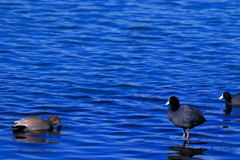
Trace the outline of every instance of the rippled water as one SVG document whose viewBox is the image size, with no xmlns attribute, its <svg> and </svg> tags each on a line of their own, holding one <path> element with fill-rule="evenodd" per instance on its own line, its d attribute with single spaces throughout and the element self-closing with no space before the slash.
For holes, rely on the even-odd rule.
<svg viewBox="0 0 240 160">
<path fill-rule="evenodd" d="M 240 2 L 236 0 L 204 0 L 200 1 L 158 0 L 105 1 L 49 0 L 32 1 L 28 0 L 16 0 L 12 1 L 2 0 L 0 4 L 0 32 L 1 36 L 0 51 L 0 110 L 1 116 L 0 121 L 1 159 L 109 159 L 114 160 L 127 159 L 131 160 L 154 159 L 233 159 L 240 154 L 239 108 L 233 108 L 226 111 L 224 101 L 218 100 L 223 91 L 228 91 L 233 94 L 240 92 L 239 82 L 240 78 L 239 30 L 240 26 Z M 191 130 L 191 141 L 189 145 L 183 147 L 182 130 L 171 123 L 166 116 L 168 107 L 164 105 L 169 97 L 173 95 L 177 96 L 182 104 L 188 104 L 201 110 L 205 115 L 207 122 Z M 36 132 L 18 136 L 8 129 L 12 126 L 12 121 L 29 116 L 39 116 L 46 118 L 52 115 L 61 116 L 63 128 L 59 131 L 49 132 Z"/>
</svg>

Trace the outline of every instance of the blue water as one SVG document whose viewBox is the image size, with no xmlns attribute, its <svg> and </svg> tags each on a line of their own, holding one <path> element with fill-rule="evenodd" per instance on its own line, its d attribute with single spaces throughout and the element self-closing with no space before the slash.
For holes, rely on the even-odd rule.
<svg viewBox="0 0 240 160">
<path fill-rule="evenodd" d="M 94 160 L 104 159 L 111 160 L 182 159 L 236 159 L 240 154 L 240 147 L 239 108 L 232 108 L 232 112 L 226 112 L 224 101 L 218 99 L 225 90 L 233 94 L 240 92 L 240 42 L 240 2 L 236 0 L 188 0 L 184 1 L 176 0 L 150 0 L 110 1 L 46 0 L 33 1 L 29 0 L 0 0 L 0 35 L 1 39 L 0 48 L 0 130 L 1 152 L 0 159 L 71 159 Z M 188 104 L 201 110 L 209 121 L 191 130 L 191 141 L 189 145 L 183 147 L 182 129 L 175 126 L 168 120 L 167 115 L 168 106 L 164 105 L 170 97 L 174 95 L 180 99 L 181 104 Z M 62 118 L 62 130 L 44 133 L 32 133 L 20 139 L 8 129 L 13 125 L 11 121 L 17 120 L 29 116 L 39 116 L 46 118 L 52 115 L 56 115 Z"/>
</svg>

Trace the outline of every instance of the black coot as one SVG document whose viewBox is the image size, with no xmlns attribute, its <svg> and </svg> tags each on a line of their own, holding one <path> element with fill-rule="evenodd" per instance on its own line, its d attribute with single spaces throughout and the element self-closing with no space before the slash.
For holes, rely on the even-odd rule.
<svg viewBox="0 0 240 160">
<path fill-rule="evenodd" d="M 226 101 L 226 105 L 240 105 L 240 93 L 238 93 L 234 95 L 232 95 L 228 92 L 224 92 L 219 98 L 220 99 L 225 99 Z"/>
<path fill-rule="evenodd" d="M 174 125 L 175 125 L 184 129 L 183 138 L 185 138 L 186 137 L 185 132 L 186 134 L 186 129 L 188 130 L 187 135 L 187 139 L 189 139 L 190 133 L 190 129 L 194 128 L 194 127 L 206 122 L 206 118 L 205 120 L 203 113 L 199 110 L 195 108 L 185 105 L 180 106 L 180 104 L 178 98 L 174 96 L 172 96 L 166 104 L 166 105 L 170 104 L 171 106 L 168 110 L 168 117 Z"/>
</svg>

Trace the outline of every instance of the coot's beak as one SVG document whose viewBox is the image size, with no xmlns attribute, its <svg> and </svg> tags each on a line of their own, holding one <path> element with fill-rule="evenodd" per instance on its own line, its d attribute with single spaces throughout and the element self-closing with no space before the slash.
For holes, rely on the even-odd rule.
<svg viewBox="0 0 240 160">
<path fill-rule="evenodd" d="M 167 105 L 171 104 L 170 103 L 169 100 L 166 104 Z"/>
<path fill-rule="evenodd" d="M 218 98 L 220 99 L 224 99 L 223 94 Z"/>
</svg>

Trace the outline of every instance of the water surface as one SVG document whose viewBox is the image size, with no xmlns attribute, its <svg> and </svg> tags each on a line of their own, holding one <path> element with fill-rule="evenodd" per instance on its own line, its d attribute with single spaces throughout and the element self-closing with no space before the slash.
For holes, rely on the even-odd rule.
<svg viewBox="0 0 240 160">
<path fill-rule="evenodd" d="M 0 121 L 1 159 L 105 159 L 118 160 L 127 159 L 132 160 L 155 159 L 233 159 L 240 154 L 239 107 L 226 110 L 224 101 L 218 99 L 225 90 L 233 94 L 240 92 L 239 82 L 240 78 L 239 55 L 240 2 L 236 0 L 180 1 L 176 0 L 122 1 L 85 1 L 69 0 L 65 1 L 41 0 L 37 1 L 23 0 L 10 1 L 2 0 L 0 4 L 0 33 L 1 37 L 0 52 L 0 110 L 1 116 Z M 209 121 L 191 130 L 191 141 L 189 145 L 183 147 L 182 130 L 171 123 L 166 116 L 168 107 L 164 105 L 169 97 L 174 95 L 180 99 L 181 104 L 188 104 L 201 110 Z M 56 115 L 62 118 L 62 129 L 51 132 L 30 133 L 26 135 L 14 135 L 9 128 L 13 125 L 11 121 L 17 120 L 29 116 L 39 116 L 46 118 L 52 115 Z"/>
</svg>

